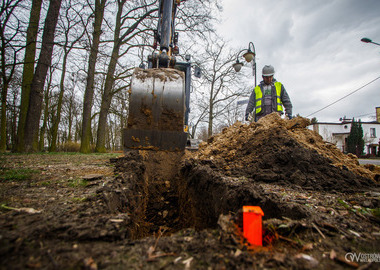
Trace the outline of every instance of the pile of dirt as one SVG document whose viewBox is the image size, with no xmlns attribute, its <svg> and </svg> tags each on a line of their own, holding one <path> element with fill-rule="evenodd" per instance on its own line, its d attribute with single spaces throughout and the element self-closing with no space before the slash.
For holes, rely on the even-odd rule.
<svg viewBox="0 0 380 270">
<path fill-rule="evenodd" d="M 237 122 L 232 126 L 223 130 L 223 132 L 210 138 L 206 144 L 201 144 L 198 152 L 193 156 L 193 160 L 220 172 L 225 175 L 235 177 L 245 177 L 256 182 L 263 182 L 298 186 L 310 190 L 320 190 L 346 192 L 352 192 L 378 185 L 375 180 L 377 174 L 360 165 L 356 157 L 352 155 L 345 155 L 333 145 L 324 141 L 320 135 L 306 128 L 310 123 L 307 118 L 298 117 L 288 120 L 281 119 L 278 114 L 274 113 L 248 125 Z"/>
</svg>

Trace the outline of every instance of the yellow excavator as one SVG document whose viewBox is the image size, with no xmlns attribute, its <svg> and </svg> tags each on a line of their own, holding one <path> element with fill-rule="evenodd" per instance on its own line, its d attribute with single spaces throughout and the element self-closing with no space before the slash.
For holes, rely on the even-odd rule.
<svg viewBox="0 0 380 270">
<path fill-rule="evenodd" d="M 154 41 L 153 45 L 154 51 L 148 58 L 148 66 L 146 69 L 142 67 L 135 69 L 132 76 L 131 85 L 129 92 L 129 110 L 127 127 L 123 131 L 123 140 L 124 150 L 135 149 L 181 151 L 185 148 L 188 138 L 188 123 L 191 75 L 191 70 L 190 55 L 185 57 L 185 62 L 176 61 L 176 56 L 180 53 L 177 45 L 178 39 L 178 33 L 175 31 L 174 24 L 177 8 L 180 4 L 181 0 L 159 0 L 159 17 L 157 30 L 154 31 Z M 199 69 L 195 73 L 200 74 Z"/>
</svg>

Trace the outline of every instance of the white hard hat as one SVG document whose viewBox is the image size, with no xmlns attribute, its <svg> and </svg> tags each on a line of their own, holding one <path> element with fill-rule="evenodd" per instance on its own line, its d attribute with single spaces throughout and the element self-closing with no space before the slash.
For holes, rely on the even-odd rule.
<svg viewBox="0 0 380 270">
<path fill-rule="evenodd" d="M 262 70 L 262 76 L 273 76 L 275 72 L 274 69 L 274 67 L 270 65 L 265 65 Z"/>
</svg>

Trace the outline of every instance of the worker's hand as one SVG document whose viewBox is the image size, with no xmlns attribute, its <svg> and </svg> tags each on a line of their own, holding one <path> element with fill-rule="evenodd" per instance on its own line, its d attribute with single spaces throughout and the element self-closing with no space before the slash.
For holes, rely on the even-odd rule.
<svg viewBox="0 0 380 270">
<path fill-rule="evenodd" d="M 246 115 L 245 117 L 245 121 L 249 121 L 249 115 Z"/>
</svg>

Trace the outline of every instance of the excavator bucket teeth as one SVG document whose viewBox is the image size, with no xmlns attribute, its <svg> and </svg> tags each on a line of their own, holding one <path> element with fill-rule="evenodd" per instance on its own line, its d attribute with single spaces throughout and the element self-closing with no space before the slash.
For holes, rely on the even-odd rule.
<svg viewBox="0 0 380 270">
<path fill-rule="evenodd" d="M 184 131 L 185 93 L 185 84 L 184 73 L 175 69 L 165 68 L 149 69 L 145 69 L 136 68 L 132 76 L 129 100 L 129 111 L 127 127 L 123 132 L 123 142 L 125 150 L 132 149 L 140 149 L 163 150 L 176 151 L 184 149 L 186 145 L 187 135 Z"/>
</svg>

